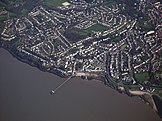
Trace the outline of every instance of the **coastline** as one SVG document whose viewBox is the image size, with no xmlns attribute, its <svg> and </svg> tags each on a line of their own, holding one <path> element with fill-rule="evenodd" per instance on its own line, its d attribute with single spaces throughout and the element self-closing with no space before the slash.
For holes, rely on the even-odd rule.
<svg viewBox="0 0 162 121">
<path fill-rule="evenodd" d="M 155 101 L 152 96 L 154 95 L 152 94 L 147 92 L 141 91 L 134 91 L 127 89 L 123 87 L 124 88 L 117 87 L 119 88 L 114 88 L 108 85 L 111 89 L 114 89 L 120 93 L 123 93 L 129 96 L 137 96 L 141 98 L 141 99 L 145 101 L 145 103 L 152 107 L 153 111 L 154 111 L 159 115 L 158 109 L 156 103 L 155 105 Z M 66 75 L 62 73 L 62 72 L 57 69 L 51 70 L 47 70 L 44 68 L 42 68 L 38 65 L 34 63 L 29 62 L 28 59 L 23 59 L 17 55 L 17 51 L 16 53 L 11 49 L 4 46 L 0 46 L 0 48 L 2 48 L 6 50 L 15 58 L 20 61 L 29 65 L 33 67 L 35 67 L 41 71 L 46 72 L 48 72 L 56 75 L 62 78 L 67 78 L 71 76 L 72 75 Z M 99 78 L 101 77 L 96 74 L 90 74 L 82 72 L 79 72 L 73 75 L 75 76 L 72 77 L 78 77 L 89 80 L 96 79 L 100 82 L 104 82 L 103 83 L 105 82 Z M 160 99 L 162 98 L 160 97 L 159 97 Z"/>
<path fill-rule="evenodd" d="M 18 52 L 16 52 L 16 50 L 11 49 L 13 48 L 9 48 L 5 46 L 3 46 L 1 44 L 0 48 L 2 48 L 8 51 L 13 57 L 22 62 L 28 64 L 33 67 L 35 67 L 44 72 L 48 72 L 56 75 L 62 78 L 66 78 L 70 77 L 64 74 L 56 68 L 52 70 L 46 70 L 45 68 L 41 68 L 41 66 L 32 62 L 33 63 L 29 62 L 29 60 L 28 59 L 24 59 L 18 56 Z"/>
<path fill-rule="evenodd" d="M 157 112 L 161 119 L 162 117 L 162 98 L 160 96 L 156 95 L 152 95 L 153 101 L 154 99 L 155 104 L 157 107 L 158 112 Z"/>
</svg>

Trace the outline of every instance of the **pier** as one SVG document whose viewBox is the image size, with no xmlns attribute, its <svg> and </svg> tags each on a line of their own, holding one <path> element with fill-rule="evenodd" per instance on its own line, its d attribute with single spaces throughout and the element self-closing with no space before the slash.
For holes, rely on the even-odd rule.
<svg viewBox="0 0 162 121">
<path fill-rule="evenodd" d="M 58 92 L 58 88 L 59 89 L 70 80 L 73 76 L 73 75 L 68 78 L 58 86 L 53 90 L 50 91 L 51 94 L 55 94 L 56 92 L 57 90 Z"/>
</svg>

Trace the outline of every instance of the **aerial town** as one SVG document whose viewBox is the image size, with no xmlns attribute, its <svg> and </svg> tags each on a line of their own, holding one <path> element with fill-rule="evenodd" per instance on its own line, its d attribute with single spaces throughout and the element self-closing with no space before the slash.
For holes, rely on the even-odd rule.
<svg viewBox="0 0 162 121">
<path fill-rule="evenodd" d="M 3 29 L 1 30 L 0 41 L 1 46 L 7 49 L 20 60 L 38 68 L 43 71 L 47 71 L 58 75 L 62 77 L 78 76 L 84 79 L 90 80 L 93 79 L 97 79 L 101 81 L 105 84 L 122 93 L 125 93 L 131 96 L 134 95 L 140 95 L 155 110 L 158 111 L 158 108 L 148 96 L 155 94 L 162 97 L 162 5 L 159 1 L 153 0 L 135 0 L 130 9 L 126 3 L 115 2 L 121 0 L 95 0 L 89 3 L 84 0 L 68 0 L 60 5 L 53 7 L 55 8 L 49 7 L 43 4 L 36 6 L 24 16 L 18 17 L 8 17 L 8 19 L 3 22 Z M 7 10 L 1 8 L 0 15 L 9 13 Z"/>
</svg>

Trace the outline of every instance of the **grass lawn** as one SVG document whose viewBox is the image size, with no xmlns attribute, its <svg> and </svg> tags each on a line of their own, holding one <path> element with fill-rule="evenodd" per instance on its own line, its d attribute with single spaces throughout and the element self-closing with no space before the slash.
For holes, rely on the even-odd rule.
<svg viewBox="0 0 162 121">
<path fill-rule="evenodd" d="M 159 71 L 162 72 L 162 66 L 160 66 Z"/>
<path fill-rule="evenodd" d="M 65 0 L 44 0 L 44 4 L 50 7 L 55 7 L 63 5 L 61 4 L 68 1 Z"/>
<path fill-rule="evenodd" d="M 93 31 L 97 32 L 101 32 L 107 30 L 107 27 L 101 24 L 96 24 L 82 31 L 85 31 L 87 33 L 91 33 Z"/>
<path fill-rule="evenodd" d="M 131 85 L 127 87 L 129 88 L 129 89 L 133 91 L 139 90 L 140 86 L 138 85 Z"/>
<path fill-rule="evenodd" d="M 17 40 L 14 44 L 14 45 L 16 48 L 22 44 L 20 41 L 21 40 Z"/>
<path fill-rule="evenodd" d="M 72 32 L 76 33 L 77 34 L 82 36 L 86 36 L 87 34 L 87 33 L 80 29 L 76 28 L 75 28 L 71 30 L 73 31 Z"/>
<path fill-rule="evenodd" d="M 2 22 L 6 20 L 7 20 L 7 15 L 0 15 L 0 22 Z"/>
<path fill-rule="evenodd" d="M 3 7 L 12 8 L 14 5 L 24 3 L 24 1 L 22 0 L 11 0 L 13 1 L 9 1 L 9 3 L 1 2 L 0 0 L 0 7 Z"/>
<path fill-rule="evenodd" d="M 160 80 L 160 85 L 162 85 L 162 80 Z"/>
<path fill-rule="evenodd" d="M 26 16 L 29 11 L 25 9 L 24 8 L 21 12 L 21 16 Z"/>
<path fill-rule="evenodd" d="M 162 96 L 162 90 L 156 90 L 156 88 L 154 93 L 160 96 L 161 98 Z"/>
<path fill-rule="evenodd" d="M 54 39 L 52 43 L 53 43 L 54 46 L 58 46 L 62 44 L 62 43 L 59 39 L 55 38 L 57 39 Z"/>
<path fill-rule="evenodd" d="M 118 2 L 115 1 L 115 0 L 104 0 L 106 5 L 109 7 L 110 7 Z"/>
<path fill-rule="evenodd" d="M 11 1 L 10 4 L 12 5 L 19 4 L 23 2 L 23 0 L 13 0 L 15 1 Z"/>
<path fill-rule="evenodd" d="M 149 75 L 148 72 L 143 72 L 141 73 L 136 73 L 135 75 L 135 79 L 136 77 L 137 81 L 142 81 L 143 82 L 149 79 Z"/>
<path fill-rule="evenodd" d="M 0 22 L 2 22 L 8 19 L 8 15 L 6 14 L 4 15 L 0 15 Z M 9 12 L 9 17 L 16 17 L 16 14 Z"/>
<path fill-rule="evenodd" d="M 5 7 L 5 4 L 0 1 L 0 7 Z"/>
<path fill-rule="evenodd" d="M 107 30 L 107 27 L 101 24 L 96 24 L 86 29 L 82 29 L 74 28 L 75 29 L 71 30 L 77 34 L 81 35 L 82 36 L 87 36 L 87 34 L 89 34 L 93 32 L 101 32 Z"/>
<path fill-rule="evenodd" d="M 9 16 L 12 17 L 16 17 L 16 14 L 14 13 L 9 12 Z"/>
</svg>

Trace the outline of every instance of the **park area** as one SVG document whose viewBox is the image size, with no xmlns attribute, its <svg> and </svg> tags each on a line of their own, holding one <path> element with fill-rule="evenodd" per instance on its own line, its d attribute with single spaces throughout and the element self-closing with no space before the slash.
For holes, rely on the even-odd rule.
<svg viewBox="0 0 162 121">
<path fill-rule="evenodd" d="M 107 27 L 101 24 L 96 24 L 86 29 L 74 29 L 74 31 L 78 34 L 82 35 L 86 35 L 94 32 L 102 32 L 108 29 L 107 28 Z"/>
</svg>

